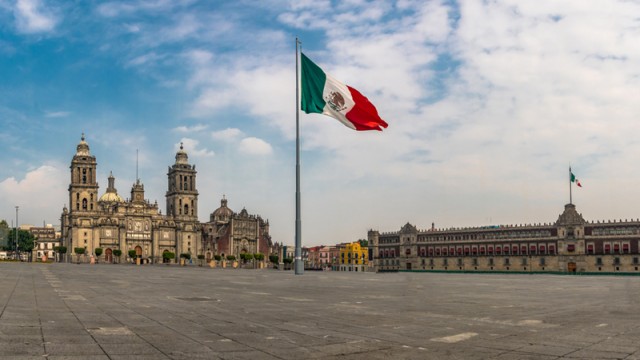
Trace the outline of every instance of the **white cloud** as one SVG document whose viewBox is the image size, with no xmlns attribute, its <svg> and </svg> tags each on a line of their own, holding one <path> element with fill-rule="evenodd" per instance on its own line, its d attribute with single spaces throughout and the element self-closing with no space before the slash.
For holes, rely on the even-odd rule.
<svg viewBox="0 0 640 360">
<path fill-rule="evenodd" d="M 60 118 L 67 117 L 72 113 L 69 111 L 46 111 L 45 113 L 45 117 L 50 118 Z"/>
<path fill-rule="evenodd" d="M 52 31 L 55 27 L 58 21 L 52 10 L 46 6 L 39 0 L 17 0 L 14 9 L 14 14 L 18 31 L 25 33 L 39 33 Z"/>
<path fill-rule="evenodd" d="M 245 154 L 254 155 L 270 155 L 272 152 L 272 148 L 270 144 L 263 140 L 255 137 L 248 137 L 240 140 L 240 146 L 239 150 Z"/>
<path fill-rule="evenodd" d="M 227 142 L 231 142 L 236 140 L 240 137 L 244 135 L 242 131 L 236 128 L 228 128 L 226 129 L 212 132 L 211 137 L 215 140 L 223 141 Z"/>
<path fill-rule="evenodd" d="M 49 223 L 57 223 L 61 213 L 63 204 L 68 201 L 66 188 L 68 175 L 61 164 L 44 164 L 26 173 L 25 177 L 21 179 L 10 177 L 0 181 L 0 201 L 5 205 L 0 213 L 0 218 L 9 221 L 15 218 L 15 210 L 11 212 L 14 206 L 19 206 L 19 224 L 29 223 L 34 224 L 41 224 L 44 219 Z"/>
<path fill-rule="evenodd" d="M 183 133 L 196 133 L 201 131 L 207 129 L 208 126 L 203 124 L 196 124 L 198 125 L 190 126 L 179 126 L 172 129 L 173 131 Z"/>
<path fill-rule="evenodd" d="M 181 142 L 187 155 L 197 157 L 214 157 L 215 153 L 205 148 L 198 148 L 199 144 L 199 141 L 194 139 L 188 138 L 181 138 Z M 178 150 L 181 144 L 176 144 L 174 149 Z"/>
</svg>

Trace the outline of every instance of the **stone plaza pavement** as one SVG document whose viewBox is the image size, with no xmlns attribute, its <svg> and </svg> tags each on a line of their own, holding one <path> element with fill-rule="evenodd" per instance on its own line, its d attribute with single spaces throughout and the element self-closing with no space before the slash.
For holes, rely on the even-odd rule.
<svg viewBox="0 0 640 360">
<path fill-rule="evenodd" d="M 107 265 L 0 263 L 0 359 L 334 359 L 640 359 L 640 277 L 535 275 L 517 274 L 365 273 L 309 272 L 297 277 L 291 271 L 214 269 L 202 267 Z"/>
</svg>

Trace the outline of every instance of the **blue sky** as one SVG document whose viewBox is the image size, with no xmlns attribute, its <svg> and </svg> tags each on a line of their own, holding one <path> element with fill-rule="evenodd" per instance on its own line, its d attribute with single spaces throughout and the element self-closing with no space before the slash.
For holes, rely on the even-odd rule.
<svg viewBox="0 0 640 360">
<path fill-rule="evenodd" d="M 62 207 L 66 204 L 70 161 L 83 131 L 97 160 L 101 195 L 112 170 L 119 193 L 127 198 L 135 178 L 136 150 L 147 197 L 165 209 L 166 172 L 181 141 L 198 170 L 199 218 L 205 222 L 225 194 L 233 211 L 247 210 L 270 220 L 273 240 L 293 244 L 295 208 L 295 86 L 294 37 L 301 37 L 304 52 L 327 72 L 367 95 L 390 126 L 383 132 L 353 132 L 329 117 L 301 114 L 303 245 L 331 244 L 364 238 L 369 228 L 393 232 L 409 221 L 420 228 L 504 224 L 554 222 L 568 199 L 568 165 L 585 186 L 574 190 L 574 202 L 588 220 L 637 218 L 638 182 L 640 83 L 640 4 L 626 1 L 396 1 L 185 1 L 143 0 L 104 2 L 90 1 L 0 0 L 0 141 L 3 160 L 0 170 L 0 219 L 15 219 L 15 204 L 20 206 L 20 224 L 58 223 Z"/>
</svg>

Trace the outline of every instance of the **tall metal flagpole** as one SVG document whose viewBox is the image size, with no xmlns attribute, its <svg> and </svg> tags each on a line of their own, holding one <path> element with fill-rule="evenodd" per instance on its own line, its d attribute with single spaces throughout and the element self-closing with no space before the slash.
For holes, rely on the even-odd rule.
<svg viewBox="0 0 640 360">
<path fill-rule="evenodd" d="M 570 203 L 568 204 L 572 204 L 572 176 L 571 167 L 569 167 L 570 176 L 569 177 L 569 181 L 570 179 L 569 183 L 570 187 L 569 185 L 570 191 Z"/>
<path fill-rule="evenodd" d="M 296 202 L 295 243 L 295 260 L 294 267 L 296 275 L 302 275 L 304 271 L 304 264 L 302 260 L 301 237 L 301 208 L 300 201 L 301 203 L 300 184 L 300 155 L 299 132 L 299 81 L 298 60 L 299 46 L 300 42 L 297 36 L 295 40 L 296 43 L 295 54 L 296 68 Z"/>
</svg>

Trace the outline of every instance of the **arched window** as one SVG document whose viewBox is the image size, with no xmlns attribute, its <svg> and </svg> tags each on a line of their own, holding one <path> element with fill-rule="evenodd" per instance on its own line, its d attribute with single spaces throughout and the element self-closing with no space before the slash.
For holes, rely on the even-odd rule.
<svg viewBox="0 0 640 360">
<path fill-rule="evenodd" d="M 84 198 L 82 200 L 82 208 L 83 210 L 87 210 L 87 200 L 88 199 Z"/>
<path fill-rule="evenodd" d="M 185 215 L 189 215 L 189 205 L 185 204 L 184 207 L 184 213 Z"/>
</svg>

